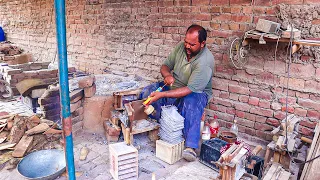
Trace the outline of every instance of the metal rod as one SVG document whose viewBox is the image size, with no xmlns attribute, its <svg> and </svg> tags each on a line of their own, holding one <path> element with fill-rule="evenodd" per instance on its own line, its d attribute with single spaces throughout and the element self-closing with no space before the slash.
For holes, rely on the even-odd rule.
<svg viewBox="0 0 320 180">
<path fill-rule="evenodd" d="M 59 75 L 60 93 L 60 97 L 62 117 L 63 132 L 64 136 L 65 155 L 67 167 L 68 179 L 71 180 L 75 180 L 75 176 L 74 157 L 73 151 L 72 128 L 72 124 L 70 114 L 70 99 L 69 95 L 68 72 L 67 54 L 66 33 L 65 0 L 55 0 L 56 27 L 57 41 L 58 48 L 59 66 Z"/>
</svg>

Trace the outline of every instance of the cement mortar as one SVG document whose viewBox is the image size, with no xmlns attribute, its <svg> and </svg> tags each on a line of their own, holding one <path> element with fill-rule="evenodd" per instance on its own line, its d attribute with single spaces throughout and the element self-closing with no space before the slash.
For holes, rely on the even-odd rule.
<svg viewBox="0 0 320 180">
<path fill-rule="evenodd" d="M 290 5 L 282 4 L 278 6 L 279 13 L 278 16 L 281 21 L 281 26 L 282 28 L 286 28 L 292 24 L 294 28 L 301 30 L 301 37 L 302 39 L 313 38 L 320 38 L 320 25 L 316 24 L 312 24 L 312 21 L 320 19 L 320 5 Z M 315 47 L 303 46 L 303 48 L 298 52 L 301 54 L 314 57 L 317 63 L 320 59 L 320 49 L 319 47 Z"/>
</svg>

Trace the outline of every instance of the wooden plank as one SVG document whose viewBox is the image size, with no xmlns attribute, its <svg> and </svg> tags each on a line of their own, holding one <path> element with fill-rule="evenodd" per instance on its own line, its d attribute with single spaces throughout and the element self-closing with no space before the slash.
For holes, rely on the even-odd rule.
<svg viewBox="0 0 320 180">
<path fill-rule="evenodd" d="M 272 165 L 265 176 L 264 176 L 263 180 L 271 180 L 273 176 L 278 168 L 279 164 L 277 163 L 273 163 Z"/>
<path fill-rule="evenodd" d="M 16 144 L 17 143 L 11 143 L 7 142 L 9 143 L 0 144 L 0 150 L 3 150 L 14 147 Z"/>
<path fill-rule="evenodd" d="M 45 123 L 42 123 L 33 128 L 25 132 L 26 135 L 31 135 L 35 134 L 42 133 L 49 129 L 49 125 Z"/>
<path fill-rule="evenodd" d="M 33 139 L 33 136 L 29 136 L 25 135 L 26 136 L 23 136 L 15 148 L 15 149 L 12 154 L 13 158 L 14 157 L 20 158 L 23 157 L 32 143 Z"/>
<path fill-rule="evenodd" d="M 282 171 L 278 179 L 281 180 L 289 180 L 291 173 L 286 171 Z"/>
<path fill-rule="evenodd" d="M 313 156 L 314 158 L 313 153 L 315 148 L 318 143 L 319 145 L 320 138 L 319 140 L 320 131 L 320 127 L 319 122 L 318 122 L 315 128 L 315 132 L 314 137 L 312 141 L 311 148 L 310 146 L 309 152 L 307 156 L 307 159 L 305 160 L 310 160 Z M 306 175 L 309 170 L 309 167 L 311 163 L 306 163 L 304 167 L 303 171 L 301 175 L 300 180 L 305 180 Z"/>
<path fill-rule="evenodd" d="M 235 144 L 233 144 L 229 149 L 222 154 L 219 160 L 222 159 L 220 160 L 225 160 L 229 154 L 230 154 L 235 150 L 237 150 L 235 149 L 239 146 Z"/>
</svg>

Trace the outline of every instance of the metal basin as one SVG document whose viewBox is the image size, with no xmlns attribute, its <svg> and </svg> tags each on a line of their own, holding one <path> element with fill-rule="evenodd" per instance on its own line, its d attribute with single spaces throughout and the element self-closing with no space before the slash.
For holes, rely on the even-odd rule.
<svg viewBox="0 0 320 180">
<path fill-rule="evenodd" d="M 59 150 L 55 149 L 50 149 L 52 150 L 42 150 L 35 152 L 32 153 L 23 158 L 19 163 L 17 167 L 18 172 L 23 176 L 28 179 L 37 180 L 52 180 L 56 178 L 65 171 L 66 166 L 65 157 L 64 151 Z"/>
</svg>

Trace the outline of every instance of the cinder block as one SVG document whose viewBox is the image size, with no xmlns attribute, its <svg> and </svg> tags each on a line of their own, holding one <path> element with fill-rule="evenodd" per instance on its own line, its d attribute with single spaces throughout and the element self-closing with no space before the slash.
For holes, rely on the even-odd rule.
<svg viewBox="0 0 320 180">
<path fill-rule="evenodd" d="M 182 152 L 184 148 L 184 141 L 180 142 L 182 143 L 175 144 L 171 144 L 166 142 L 162 140 L 157 140 L 156 143 L 156 157 L 170 164 L 173 164 L 182 158 Z"/>
<path fill-rule="evenodd" d="M 110 172 L 113 177 L 115 180 L 126 179 L 138 179 L 138 150 L 134 147 L 131 145 L 129 146 L 124 143 L 126 142 L 119 142 L 121 143 L 110 144 L 109 146 L 110 162 Z"/>
</svg>

